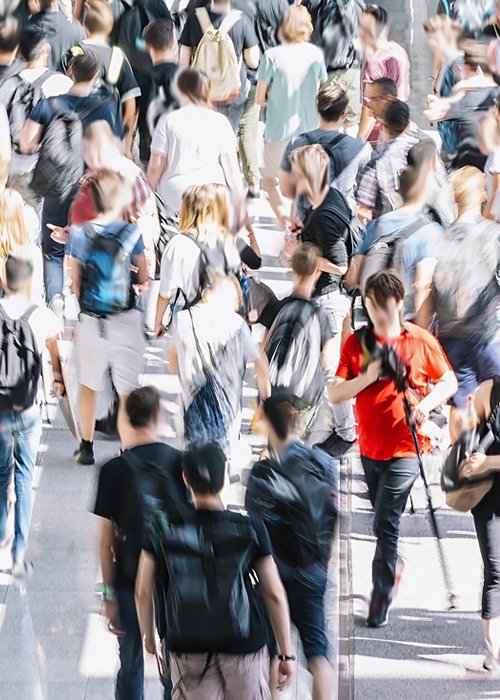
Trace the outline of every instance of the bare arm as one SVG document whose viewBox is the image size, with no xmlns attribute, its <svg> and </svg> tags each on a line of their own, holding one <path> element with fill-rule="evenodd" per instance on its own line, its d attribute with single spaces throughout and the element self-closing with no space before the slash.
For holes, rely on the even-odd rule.
<svg viewBox="0 0 500 700">
<path fill-rule="evenodd" d="M 167 160 L 166 156 L 156 153 L 152 152 L 149 161 L 147 171 L 147 175 L 150 181 L 153 190 L 156 190 L 160 179 L 167 167 Z"/>
<path fill-rule="evenodd" d="M 22 128 L 20 135 L 19 144 L 21 153 L 26 154 L 32 153 L 40 143 L 43 131 L 43 125 L 28 119 Z"/>
<path fill-rule="evenodd" d="M 294 178 L 291 172 L 280 170 L 279 177 L 280 190 L 283 196 L 289 199 L 295 199 L 296 193 L 296 187 Z"/>
<path fill-rule="evenodd" d="M 421 308 L 431 293 L 433 277 L 437 262 L 436 258 L 426 258 L 417 263 L 415 276 L 414 289 L 414 305 L 417 318 Z"/>
<path fill-rule="evenodd" d="M 136 98 L 132 98 L 127 100 L 122 104 L 123 114 L 123 123 L 126 133 L 124 140 L 125 150 L 127 157 L 131 157 L 131 151 L 133 139 L 137 122 Z"/>
<path fill-rule="evenodd" d="M 453 371 L 450 370 L 445 372 L 440 379 L 436 381 L 433 388 L 429 394 L 418 403 L 418 410 L 427 416 L 436 408 L 445 402 L 455 394 L 458 388 L 458 383 Z"/>
<path fill-rule="evenodd" d="M 256 103 L 262 106 L 267 105 L 267 98 L 268 84 L 262 81 L 258 81 L 256 88 Z"/>
<path fill-rule="evenodd" d="M 496 221 L 496 218 L 492 212 L 493 207 L 496 200 L 500 195 L 500 173 L 491 173 L 492 179 L 492 196 L 489 198 L 483 211 L 483 216 L 488 219 Z M 498 208 L 498 201 L 497 206 Z"/>
<path fill-rule="evenodd" d="M 363 105 L 360 121 L 357 137 L 366 142 L 376 123 L 376 120 L 371 111 L 368 107 L 364 106 Z"/>
<path fill-rule="evenodd" d="M 271 555 L 257 561 L 255 565 L 255 569 L 259 579 L 261 593 L 267 609 L 271 623 L 278 645 L 281 654 L 291 656 L 293 651 L 292 648 L 290 628 L 290 618 L 287 597 L 275 563 Z"/>
<path fill-rule="evenodd" d="M 178 373 L 179 367 L 178 354 L 175 346 L 172 342 L 168 347 L 167 354 L 167 358 L 168 370 L 170 374 L 174 374 Z"/>
<path fill-rule="evenodd" d="M 166 298 L 159 295 L 158 297 L 157 304 L 155 320 L 155 337 L 159 338 L 165 333 L 165 329 L 163 325 L 163 319 L 166 312 L 170 304 L 171 300 L 170 298 Z"/>
<path fill-rule="evenodd" d="M 262 401 L 269 397 L 271 392 L 271 387 L 269 377 L 269 364 L 266 356 L 261 350 L 259 356 L 254 362 L 254 365 L 260 400 Z"/>
<path fill-rule="evenodd" d="M 154 609 L 154 603 L 153 598 L 156 566 L 154 557 L 150 553 L 143 550 L 141 554 L 136 581 L 136 600 L 139 622 L 146 649 L 150 653 L 155 653 L 156 649 L 155 636 Z"/>
<path fill-rule="evenodd" d="M 0 111 L 0 186 L 5 187 L 8 179 L 12 150 L 8 117 L 3 106 L 1 106 Z"/>
<path fill-rule="evenodd" d="M 74 258 L 67 256 L 68 267 L 71 280 L 71 290 L 74 295 L 80 300 L 81 283 L 81 266 L 79 262 Z"/>
<path fill-rule="evenodd" d="M 351 380 L 346 380 L 340 377 L 336 376 L 333 381 L 329 389 L 329 399 L 332 404 L 338 404 L 356 397 L 359 393 L 378 380 L 381 369 L 381 363 L 378 359 L 377 361 L 371 362 L 366 371 Z"/>
<path fill-rule="evenodd" d="M 344 275 L 347 271 L 347 266 L 340 266 L 333 263 L 322 257 L 319 260 L 318 266 L 321 271 L 324 272 L 335 275 L 340 275 L 340 276 Z"/>
<path fill-rule="evenodd" d="M 63 381 L 62 375 L 61 364 L 57 342 L 58 338 L 57 336 L 53 336 L 53 337 L 46 340 L 46 346 L 49 352 L 51 358 L 52 370 L 53 376 L 55 381 L 59 382 Z"/>
<path fill-rule="evenodd" d="M 144 284 L 148 279 L 147 266 L 147 262 L 144 253 L 135 256 L 132 262 L 135 268 L 136 284 Z"/>
<path fill-rule="evenodd" d="M 246 65 L 251 69 L 255 69 L 258 67 L 260 59 L 260 50 L 258 45 L 254 46 L 246 49 L 244 49 L 243 55 L 243 59 Z"/>
<path fill-rule="evenodd" d="M 189 67 L 191 62 L 192 52 L 192 47 L 186 46 L 181 44 L 179 54 L 179 67 Z"/>
</svg>

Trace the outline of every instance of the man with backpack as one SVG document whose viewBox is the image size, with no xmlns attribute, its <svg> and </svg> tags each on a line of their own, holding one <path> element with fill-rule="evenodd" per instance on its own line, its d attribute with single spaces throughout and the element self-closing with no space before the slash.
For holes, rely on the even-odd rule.
<svg viewBox="0 0 500 700">
<path fill-rule="evenodd" d="M 147 88 L 145 88 L 145 80 L 142 86 L 142 93 L 139 99 L 139 107 L 138 126 L 140 139 L 139 146 L 140 160 L 147 165 L 150 155 L 152 134 L 160 116 L 179 106 L 178 99 L 173 88 L 178 68 L 178 47 L 173 20 L 160 18 L 147 25 L 142 36 L 153 65 L 152 70 L 148 75 Z"/>
<path fill-rule="evenodd" d="M 165 608 L 162 627 L 163 654 L 168 653 L 175 693 L 190 700 L 225 699 L 270 700 L 269 675 L 270 662 L 267 647 L 267 622 L 263 606 L 264 601 L 276 639 L 279 656 L 278 688 L 283 688 L 291 680 L 295 658 L 291 645 L 289 613 L 284 589 L 271 553 L 271 544 L 262 520 L 225 510 L 221 498 L 226 469 L 226 456 L 216 443 L 208 443 L 191 448 L 184 456 L 183 466 L 185 483 L 191 488 L 196 511 L 177 523 L 158 516 L 140 561 L 137 585 L 139 618 L 147 652 L 158 655 L 155 638 L 153 599 L 155 577 L 159 577 Z M 257 588 L 250 579 L 257 575 L 259 583 Z"/>
<path fill-rule="evenodd" d="M 247 67 L 254 69 L 258 67 L 260 55 L 257 38 L 253 27 L 248 17 L 241 12 L 231 9 L 231 0 L 212 0 L 210 9 L 199 8 L 189 16 L 179 40 L 180 48 L 179 64 L 184 67 L 189 65 L 207 74 L 211 83 L 211 98 L 217 110 L 226 116 L 236 133 L 245 105 L 249 88 L 246 72 Z"/>
<path fill-rule="evenodd" d="M 130 447 L 121 455 L 103 465 L 100 471 L 94 513 L 101 518 L 100 556 L 103 585 L 104 610 L 109 630 L 118 637 L 121 662 L 116 681 L 115 699 L 140 700 L 144 697 L 144 667 L 142 638 L 138 623 L 134 590 L 140 553 L 150 525 L 157 512 L 166 512 L 171 519 L 190 509 L 186 488 L 182 479 L 182 454 L 159 440 L 158 431 L 161 418 L 160 395 L 154 387 L 146 386 L 132 392 L 126 401 L 126 411 L 132 429 Z"/>
<path fill-rule="evenodd" d="M 319 263 L 321 252 L 317 246 L 305 242 L 292 254 L 291 265 L 297 279 L 291 294 L 283 299 L 270 302 L 261 313 L 259 322 L 267 329 L 263 339 L 263 347 L 270 363 L 269 373 L 272 391 L 287 392 L 295 397 L 295 407 L 298 413 L 295 431 L 300 439 L 308 443 L 314 434 L 315 426 L 320 422 L 319 413 L 323 419 L 323 397 L 329 372 L 335 372 L 337 359 L 332 357 L 332 331 L 328 317 L 311 299 L 320 274 Z"/>
<path fill-rule="evenodd" d="M 0 546 L 6 547 L 8 543 L 7 526 L 9 512 L 8 493 L 13 470 L 16 499 L 14 515 L 14 537 L 11 544 L 14 576 L 22 578 L 27 570 L 26 556 L 33 501 L 33 474 L 42 431 L 42 423 L 37 398 L 42 363 L 41 354 L 47 348 L 50 354 L 55 391 L 64 393 L 57 339 L 60 329 L 59 321 L 49 309 L 32 305 L 29 300 L 33 271 L 33 261 L 21 252 L 9 256 L 5 262 L 4 295 L 0 302 L 1 353 L 0 378 Z"/>
<path fill-rule="evenodd" d="M 125 413 L 126 398 L 138 385 L 143 363 L 143 354 L 145 347 L 142 314 L 137 306 L 134 284 L 146 283 L 147 273 L 144 246 L 140 232 L 136 225 L 123 220 L 123 214 L 132 204 L 132 191 L 124 178 L 110 170 L 99 170 L 87 182 L 97 215 L 84 226 L 73 226 L 70 231 L 68 252 L 72 289 L 79 302 L 81 311 L 75 331 L 76 337 L 77 375 L 79 385 L 78 410 L 82 440 L 73 457 L 81 464 L 93 464 L 95 460 L 93 446 L 96 412 L 96 394 L 104 388 L 110 367 L 113 382 L 119 397 L 118 427 L 122 448 L 127 448 L 130 430 Z"/>
<path fill-rule="evenodd" d="M 21 132 L 20 139 L 20 149 L 22 153 L 31 154 L 40 146 L 31 186 L 38 195 L 44 197 L 42 212 L 42 249 L 44 257 L 44 279 L 46 299 L 49 304 L 57 297 L 53 307 L 62 315 L 64 273 L 63 264 L 64 246 L 51 238 L 52 226 L 65 227 L 74 190 L 84 171 L 83 148 L 83 131 L 90 123 L 100 120 L 106 120 L 115 134 L 121 139 L 123 133 L 121 119 L 112 100 L 103 98 L 96 86 L 100 73 L 99 59 L 90 48 L 72 59 L 69 70 L 74 84 L 68 94 L 57 98 L 43 99 L 36 104 Z"/>
<path fill-rule="evenodd" d="M 338 509 L 338 479 L 333 460 L 320 449 L 308 447 L 300 441 L 295 430 L 297 411 L 293 408 L 294 396 L 277 393 L 263 403 L 263 412 L 269 431 L 269 442 L 273 456 L 257 463 L 253 466 L 248 482 L 245 503 L 249 514 L 259 514 L 263 519 L 268 531 L 279 572 L 286 590 L 292 621 L 298 629 L 309 669 L 313 677 L 312 700 L 333 700 L 336 696 L 335 687 L 335 674 L 328 659 L 328 642 L 326 634 L 325 597 L 333 538 Z"/>
<path fill-rule="evenodd" d="M 69 77 L 48 68 L 48 60 L 50 53 L 50 45 L 42 31 L 39 27 L 27 25 L 21 35 L 19 50 L 20 56 L 25 62 L 17 74 L 2 82 L 0 88 L 0 100 L 7 108 L 9 119 L 13 150 L 9 174 L 9 186 L 19 191 L 27 202 L 40 211 L 42 200 L 30 187 L 32 177 L 38 158 L 37 154 L 22 154 L 20 150 L 20 134 L 35 105 L 42 99 L 46 99 L 67 93 L 74 84 Z"/>
<path fill-rule="evenodd" d="M 349 106 L 348 95 L 336 85 L 332 84 L 321 87 L 318 93 L 317 105 L 320 118 L 319 128 L 295 137 L 289 142 L 282 159 L 280 169 L 280 188 L 283 195 L 294 200 L 296 196 L 296 186 L 291 171 L 290 155 L 297 148 L 317 143 L 327 151 L 330 159 L 330 167 L 329 176 L 331 186 L 340 191 L 347 199 L 353 212 L 355 209 L 354 190 L 358 173 L 369 161 L 371 156 L 371 147 L 359 140 L 340 132 L 346 122 Z M 303 221 L 308 209 L 308 203 L 300 196 L 297 200 L 297 218 Z"/>
<path fill-rule="evenodd" d="M 371 276 L 364 286 L 363 299 L 370 323 L 348 337 L 343 346 L 336 377 L 331 385 L 330 398 L 333 404 L 354 399 L 360 452 L 370 500 L 374 509 L 373 529 L 377 542 L 372 568 L 373 587 L 366 625 L 370 627 L 381 627 L 387 624 L 389 607 L 394 596 L 398 565 L 398 542 L 401 517 L 413 484 L 419 472 L 414 440 L 407 421 L 416 426 L 421 451 L 428 451 L 432 445 L 420 429 L 432 411 L 451 397 L 457 389 L 457 381 L 437 340 L 429 333 L 410 323 L 402 323 L 401 317 L 406 289 L 396 272 L 382 271 Z M 412 413 L 407 418 L 404 401 L 405 395 L 412 405 Z"/>
<path fill-rule="evenodd" d="M 80 45 L 72 47 L 63 58 L 63 67 L 67 69 L 73 56 L 78 54 L 79 50 L 90 47 L 99 59 L 101 69 L 100 82 L 104 94 L 108 93 L 115 100 L 117 109 L 121 111 L 124 133 L 125 152 L 130 154 L 137 120 L 137 112 L 136 103 L 141 93 L 129 62 L 120 47 L 109 45 L 109 39 L 113 26 L 113 15 L 108 0 L 93 0 L 87 2 L 83 21 L 83 25 L 87 35 Z"/>
</svg>

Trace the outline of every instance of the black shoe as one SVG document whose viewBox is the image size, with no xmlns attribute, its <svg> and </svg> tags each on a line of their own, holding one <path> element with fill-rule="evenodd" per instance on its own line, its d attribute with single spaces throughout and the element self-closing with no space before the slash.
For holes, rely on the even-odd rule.
<svg viewBox="0 0 500 700">
<path fill-rule="evenodd" d="M 80 445 L 74 453 L 73 456 L 74 461 L 80 464 L 89 465 L 93 465 L 95 462 L 94 452 L 93 447 L 93 443 L 90 441 L 82 440 Z"/>
<path fill-rule="evenodd" d="M 388 622 L 388 614 L 390 602 L 390 598 L 377 594 L 372 594 L 372 598 L 371 598 L 368 617 L 366 621 L 366 626 L 370 628 L 380 628 L 386 626 Z"/>
<path fill-rule="evenodd" d="M 260 189 L 254 189 L 249 187 L 247 191 L 247 198 L 251 199 L 255 199 L 260 198 Z"/>
<path fill-rule="evenodd" d="M 334 458 L 340 458 L 352 451 L 357 441 L 347 441 L 342 438 L 334 431 L 323 443 L 318 443 L 316 446 L 320 448 Z"/>
</svg>

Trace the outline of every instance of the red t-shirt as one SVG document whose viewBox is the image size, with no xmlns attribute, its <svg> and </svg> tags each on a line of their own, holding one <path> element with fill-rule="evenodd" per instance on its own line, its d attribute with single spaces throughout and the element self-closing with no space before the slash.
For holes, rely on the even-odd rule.
<svg viewBox="0 0 500 700">
<path fill-rule="evenodd" d="M 389 460 L 396 457 L 415 457 L 415 450 L 411 434 L 407 426 L 403 401 L 403 394 L 397 390 L 394 381 L 389 379 L 380 379 L 356 395 L 355 404 L 355 413 L 358 424 L 358 436 L 361 455 L 377 460 Z M 400 336 L 391 343 L 399 355 L 410 367 L 409 381 L 421 396 L 426 396 L 431 388 L 429 384 L 437 381 L 451 368 L 438 341 L 428 332 L 413 324 L 407 323 Z M 361 374 L 364 361 L 361 345 L 356 335 L 352 334 L 346 340 L 342 349 L 337 376 L 349 381 Z M 430 447 L 430 440 L 419 433 L 420 443 L 422 451 L 427 451 Z M 413 406 L 420 400 L 410 390 L 408 396 Z"/>
</svg>

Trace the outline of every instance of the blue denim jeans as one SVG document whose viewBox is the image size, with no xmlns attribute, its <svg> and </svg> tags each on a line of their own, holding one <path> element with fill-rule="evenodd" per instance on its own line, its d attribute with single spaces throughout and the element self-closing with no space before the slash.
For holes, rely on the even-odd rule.
<svg viewBox="0 0 500 700">
<path fill-rule="evenodd" d="M 370 500 L 374 509 L 373 531 L 377 539 L 376 551 L 372 566 L 373 592 L 377 595 L 387 598 L 391 594 L 395 581 L 400 523 L 411 489 L 419 471 L 418 463 L 416 458 L 396 458 L 386 461 L 375 460 L 362 456 L 361 458 L 369 493 Z"/>
<path fill-rule="evenodd" d="M 12 553 L 14 561 L 23 556 L 27 548 L 29 530 L 31 521 L 33 498 L 32 482 L 35 464 L 42 431 L 42 423 L 39 407 L 35 405 L 23 411 L 0 410 L 0 540 L 5 540 L 8 511 L 8 490 L 12 471 L 14 471 L 15 496 L 16 494 L 14 537 L 12 547 Z"/>
<path fill-rule="evenodd" d="M 72 199 L 72 195 L 63 200 L 47 197 L 44 199 L 42 211 L 42 229 L 41 233 L 42 245 L 42 250 L 44 262 L 44 280 L 46 300 L 47 304 L 58 294 L 62 295 L 64 286 L 64 260 L 65 246 L 55 241 L 50 237 L 52 232 L 46 225 L 51 224 L 63 227 L 67 226 L 68 215 L 70 206 Z"/>
<path fill-rule="evenodd" d="M 144 668 L 143 645 L 136 608 L 135 594 L 133 590 L 122 589 L 117 589 L 117 599 L 119 611 L 118 627 L 126 633 L 118 638 L 120 662 L 120 668 L 116 677 L 115 700 L 144 700 Z"/>
</svg>

